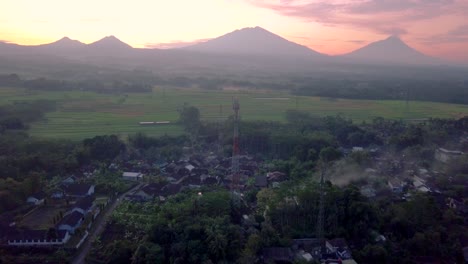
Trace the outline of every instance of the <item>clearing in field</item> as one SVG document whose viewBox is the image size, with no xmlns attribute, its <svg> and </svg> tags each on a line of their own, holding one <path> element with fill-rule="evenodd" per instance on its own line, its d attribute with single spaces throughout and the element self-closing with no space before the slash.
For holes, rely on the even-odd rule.
<svg viewBox="0 0 468 264">
<path fill-rule="evenodd" d="M 177 123 L 179 112 L 185 105 L 191 105 L 199 108 L 203 121 L 219 121 L 227 119 L 232 113 L 232 101 L 234 97 L 239 98 L 241 120 L 285 121 L 285 111 L 290 110 L 304 111 L 319 117 L 340 114 L 357 122 L 368 121 L 376 117 L 382 117 L 392 119 L 421 119 L 433 117 L 442 118 L 458 118 L 468 115 L 468 105 L 412 101 L 407 104 L 403 101 L 365 100 L 358 100 L 297 96 L 281 91 L 266 91 L 244 90 L 240 91 L 222 90 L 217 91 L 207 90 L 167 88 L 156 88 L 150 93 L 105 94 L 77 91 L 70 92 L 60 91 L 30 91 L 22 89 L 1 88 L 0 93 L 0 104 L 10 103 L 19 100 L 33 100 L 42 99 L 55 100 L 59 106 L 56 112 L 47 113 L 45 119 L 31 125 L 30 134 L 37 137 L 58 138 L 66 138 L 80 140 L 98 135 L 113 134 L 123 137 L 140 131 L 152 136 L 177 135 L 184 133 L 182 129 Z M 171 124 L 144 126 L 139 122 L 169 120 Z"/>
<path fill-rule="evenodd" d="M 61 211 L 63 215 L 67 210 L 67 206 L 63 205 L 57 206 L 59 205 L 45 205 L 38 208 L 28 215 L 24 217 L 22 221 L 21 220 L 21 225 L 27 227 L 31 229 L 39 229 L 43 230 L 55 226 L 53 221 L 54 217 L 60 216 Z"/>
</svg>

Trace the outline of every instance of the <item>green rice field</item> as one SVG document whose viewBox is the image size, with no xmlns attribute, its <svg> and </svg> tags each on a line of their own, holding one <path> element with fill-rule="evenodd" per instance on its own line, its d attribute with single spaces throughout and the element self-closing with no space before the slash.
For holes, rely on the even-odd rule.
<svg viewBox="0 0 468 264">
<path fill-rule="evenodd" d="M 71 92 L 59 91 L 33 91 L 15 88 L 0 88 L 0 104 L 8 104 L 17 101 L 44 99 L 55 100 L 58 104 L 57 111 L 46 114 L 46 118 L 31 125 L 30 134 L 36 137 L 82 139 L 97 135 L 112 134 L 123 136 L 138 132 L 156 136 L 165 135 L 175 135 L 183 133 L 182 128 L 175 123 L 178 118 L 178 111 L 186 104 L 195 106 L 200 109 L 202 120 L 215 121 L 227 118 L 232 112 L 232 98 L 237 97 L 240 103 L 240 114 L 242 120 L 259 120 L 284 121 L 286 111 L 290 109 L 305 111 L 315 116 L 323 116 L 341 114 L 358 122 L 376 117 L 383 117 L 393 119 L 420 119 L 432 117 L 449 118 L 456 118 L 468 115 L 468 105 L 410 101 L 408 105 L 405 101 L 363 100 L 335 99 L 291 95 L 285 92 L 271 91 L 211 91 L 190 89 L 160 88 L 155 88 L 152 93 L 131 93 L 123 95 L 102 94 L 76 91 Z M 147 126 L 143 126 L 138 123 L 150 121 L 170 121 L 170 124 Z"/>
</svg>

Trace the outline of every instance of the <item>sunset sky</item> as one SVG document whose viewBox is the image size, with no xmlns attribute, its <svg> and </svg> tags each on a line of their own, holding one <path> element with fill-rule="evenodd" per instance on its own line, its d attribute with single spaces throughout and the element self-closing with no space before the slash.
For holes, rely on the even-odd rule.
<svg viewBox="0 0 468 264">
<path fill-rule="evenodd" d="M 468 0 L 220 0 L 83 0 L 77 1 L 55 0 L 0 0 L 0 41 L 33 45 L 52 42 L 66 36 L 86 43 L 90 43 L 108 35 L 113 35 L 134 47 L 173 47 L 216 37 L 240 28 L 258 26 L 262 27 L 287 39 L 306 46 L 320 52 L 333 55 L 346 53 L 373 41 L 379 40 L 391 35 L 398 35 L 411 46 L 429 55 L 460 61 L 468 61 Z"/>
</svg>

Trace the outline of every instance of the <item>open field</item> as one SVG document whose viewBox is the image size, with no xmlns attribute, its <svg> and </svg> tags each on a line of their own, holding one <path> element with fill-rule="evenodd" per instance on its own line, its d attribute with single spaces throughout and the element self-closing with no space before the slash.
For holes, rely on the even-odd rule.
<svg viewBox="0 0 468 264">
<path fill-rule="evenodd" d="M 67 211 L 67 206 L 41 206 L 34 211 L 28 215 L 21 221 L 21 225 L 25 226 L 31 229 L 48 229 L 54 225 L 53 218 L 59 215 L 61 211 L 64 213 Z"/>
<path fill-rule="evenodd" d="M 47 99 L 57 101 L 59 106 L 56 112 L 47 113 L 45 120 L 32 124 L 30 134 L 40 137 L 81 139 L 97 135 L 114 134 L 124 137 L 129 134 L 135 133 L 140 131 L 150 135 L 158 136 L 166 134 L 175 135 L 183 133 L 181 127 L 176 124 L 172 124 L 153 126 L 141 126 L 137 123 L 144 121 L 168 121 L 175 122 L 178 118 L 178 109 L 182 108 L 185 103 L 198 107 L 201 112 L 202 119 L 214 121 L 227 118 L 232 112 L 231 102 L 233 97 L 239 98 L 241 108 L 240 112 L 242 120 L 260 120 L 283 121 L 285 111 L 289 109 L 295 109 L 308 112 L 316 116 L 334 115 L 340 113 L 358 122 L 372 119 L 379 116 L 392 119 L 416 119 L 433 117 L 450 118 L 468 116 L 468 106 L 452 104 L 410 101 L 408 107 L 404 101 L 331 99 L 318 97 L 296 96 L 290 95 L 284 92 L 272 91 L 215 91 L 162 88 L 155 88 L 152 93 L 131 93 L 123 95 L 101 94 L 80 91 L 66 92 L 31 91 L 22 89 L 0 88 L 0 104 L 5 104 L 20 100 L 28 100 Z"/>
</svg>

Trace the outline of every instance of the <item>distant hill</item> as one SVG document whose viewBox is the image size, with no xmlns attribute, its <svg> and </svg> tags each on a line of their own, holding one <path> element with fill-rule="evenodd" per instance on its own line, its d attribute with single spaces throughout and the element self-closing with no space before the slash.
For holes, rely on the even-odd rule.
<svg viewBox="0 0 468 264">
<path fill-rule="evenodd" d="M 62 49 L 75 48 L 82 47 L 87 45 L 77 40 L 73 40 L 67 37 L 63 37 L 63 38 L 54 42 L 47 44 L 40 45 L 37 47 L 43 47 L 58 48 Z"/>
<path fill-rule="evenodd" d="M 207 53 L 228 54 L 262 55 L 277 56 L 288 56 L 325 57 L 329 57 L 325 55 L 303 46 L 287 40 L 260 27 L 240 29 L 208 41 L 190 46 L 181 48 L 180 49 Z"/>
<path fill-rule="evenodd" d="M 391 36 L 385 39 L 371 43 L 348 54 L 341 56 L 343 58 L 351 59 L 357 62 L 374 62 L 385 63 L 408 64 L 442 64 L 441 60 L 428 56 L 416 50 L 409 46 L 398 37 L 396 36 Z"/>
<path fill-rule="evenodd" d="M 61 39 L 51 43 L 31 46 L 6 43 L 0 43 L 0 54 L 4 52 L 10 52 L 23 54 L 47 54 L 65 57 L 71 57 L 75 58 L 100 55 L 111 56 L 117 56 L 129 55 L 134 49 L 129 45 L 112 36 L 108 36 L 89 44 L 85 44 L 79 41 L 64 37 Z"/>
<path fill-rule="evenodd" d="M 87 46 L 89 49 L 98 50 L 108 53 L 113 52 L 118 52 L 124 50 L 128 50 L 133 49 L 131 46 L 123 42 L 114 36 L 107 36 L 95 42 L 88 44 Z"/>
<path fill-rule="evenodd" d="M 370 74 L 374 77 L 378 74 L 386 75 L 393 74 L 414 77 L 414 72 L 403 71 L 402 65 L 409 65 L 412 69 L 414 64 L 425 66 L 444 66 L 448 64 L 414 50 L 397 37 L 392 37 L 373 43 L 344 56 L 328 56 L 287 40 L 260 27 L 254 27 L 237 30 L 214 39 L 187 47 L 164 50 L 156 49 L 133 48 L 114 36 L 108 36 L 89 44 L 65 37 L 52 43 L 32 46 L 14 44 L 0 41 L 0 73 L 23 73 L 34 77 L 47 75 L 57 78 L 85 78 L 82 76 L 102 76 L 103 72 L 143 70 L 169 76 L 208 76 L 212 74 L 234 73 L 241 75 L 249 75 L 253 74 L 269 76 L 279 73 L 311 74 L 322 77 L 327 74 L 333 78 L 338 74 L 350 75 L 354 72 L 361 74 Z M 425 69 L 420 75 L 432 76 Z"/>
</svg>

